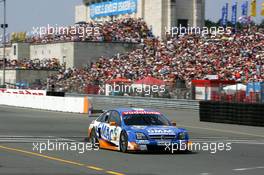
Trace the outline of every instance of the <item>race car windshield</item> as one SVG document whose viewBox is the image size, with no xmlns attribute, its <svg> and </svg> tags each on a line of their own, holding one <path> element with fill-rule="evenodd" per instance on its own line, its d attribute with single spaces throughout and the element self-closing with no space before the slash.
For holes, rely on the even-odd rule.
<svg viewBox="0 0 264 175">
<path fill-rule="evenodd" d="M 129 114 L 124 116 L 124 123 L 127 125 L 143 126 L 154 125 L 163 125 L 168 126 L 170 125 L 169 122 L 164 116 L 156 114 Z"/>
</svg>

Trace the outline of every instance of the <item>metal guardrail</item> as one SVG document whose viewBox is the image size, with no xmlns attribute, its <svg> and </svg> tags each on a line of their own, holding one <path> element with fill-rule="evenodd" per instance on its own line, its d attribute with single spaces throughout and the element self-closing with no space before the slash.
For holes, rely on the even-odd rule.
<svg viewBox="0 0 264 175">
<path fill-rule="evenodd" d="M 88 96 L 88 99 L 92 102 L 94 110 L 95 109 L 105 109 L 121 107 L 130 107 L 147 108 L 168 109 L 178 109 L 193 110 L 198 111 L 199 109 L 199 101 L 193 100 L 189 100 L 169 99 L 157 98 L 137 97 L 132 97 L 114 96 L 110 96 L 90 95 L 70 94 L 66 94 L 66 96 Z"/>
</svg>

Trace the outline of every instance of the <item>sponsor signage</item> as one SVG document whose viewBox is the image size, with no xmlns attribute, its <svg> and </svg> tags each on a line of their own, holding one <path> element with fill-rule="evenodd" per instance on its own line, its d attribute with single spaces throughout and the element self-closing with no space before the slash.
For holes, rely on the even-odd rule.
<svg viewBox="0 0 264 175">
<path fill-rule="evenodd" d="M 129 112 L 124 112 L 121 114 L 126 115 L 130 115 L 143 114 L 147 114 L 152 115 L 150 114 L 159 115 L 162 113 L 158 112 L 154 112 L 142 111 L 127 111 Z"/>
<path fill-rule="evenodd" d="M 18 95 L 29 95 L 42 96 L 46 96 L 46 91 L 44 90 L 34 90 L 18 89 L 0 89 L 0 93 L 4 93 Z"/>
<path fill-rule="evenodd" d="M 147 130 L 150 135 L 161 135 L 159 134 L 165 135 L 163 134 L 168 135 L 174 135 L 175 134 L 173 130 L 171 129 L 160 129 L 156 128 L 158 129 L 149 129 Z"/>
<path fill-rule="evenodd" d="M 100 17 L 111 16 L 119 15 L 124 14 L 129 14 L 136 13 L 137 11 L 137 0 L 113 0 L 106 2 L 98 3 L 90 5 L 90 16 L 92 19 Z"/>
</svg>

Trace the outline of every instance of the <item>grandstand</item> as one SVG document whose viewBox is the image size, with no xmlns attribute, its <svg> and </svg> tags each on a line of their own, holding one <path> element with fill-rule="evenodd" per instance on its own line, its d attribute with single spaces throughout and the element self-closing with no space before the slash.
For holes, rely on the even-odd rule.
<svg viewBox="0 0 264 175">
<path fill-rule="evenodd" d="M 12 61 L 13 58 L 24 62 L 22 55 L 27 59 L 25 48 L 28 50 L 30 59 L 45 59 L 56 58 L 61 65 L 57 70 L 58 74 L 48 75 L 48 82 L 59 89 L 69 92 L 87 93 L 88 86 L 98 90 L 100 86 L 104 86 L 110 81 L 116 78 L 124 78 L 133 83 L 146 77 L 152 77 L 163 81 L 166 85 L 166 89 L 165 94 L 155 94 L 155 96 L 185 98 L 189 98 L 192 90 L 192 80 L 203 80 L 209 77 L 214 77 L 219 80 L 229 80 L 245 84 L 252 82 L 263 82 L 264 59 L 264 52 L 263 47 L 264 43 L 263 28 L 245 26 L 242 30 L 237 31 L 203 35 L 195 34 L 176 35 L 174 36 L 166 35 L 162 38 L 155 34 L 155 30 L 146 17 L 142 18 L 133 18 L 138 16 L 139 12 L 138 10 L 133 13 L 123 12 L 118 15 L 110 14 L 111 18 L 109 21 L 109 15 L 102 13 L 101 15 L 93 13 L 93 18 L 86 18 L 81 21 L 80 16 L 77 15 L 78 23 L 67 28 L 68 32 L 61 34 L 52 34 L 46 33 L 40 36 L 33 36 L 26 38 L 25 43 L 12 44 L 8 52 Z M 112 1 L 103 2 L 91 1 L 84 1 L 84 5 L 75 8 L 84 8 L 87 10 L 105 5 L 111 5 Z M 71 34 L 72 27 L 76 27 L 77 29 L 98 28 L 98 33 L 93 32 L 88 35 L 80 35 L 80 33 Z M 147 0 L 136 3 L 138 9 L 140 4 L 145 8 L 147 5 Z M 47 82 L 41 82 L 43 88 L 47 86 Z M 116 3 L 127 2 L 124 0 L 117 0 Z M 179 3 L 179 1 L 170 1 L 170 3 Z M 197 3 L 201 3 L 204 1 L 191 1 Z M 53 70 L 50 66 L 45 70 Z M 15 52 L 17 57 L 12 57 Z M 99 92 L 94 91 L 92 92 L 98 94 Z M 18 49 L 16 52 L 14 48 Z"/>
<path fill-rule="evenodd" d="M 51 77 L 51 81 L 61 88 L 66 87 L 66 91 L 71 91 L 69 88 L 77 89 L 74 86 L 78 87 L 82 93 L 86 86 L 91 85 L 102 85 L 112 79 L 119 77 L 123 77 L 135 81 L 150 75 L 164 81 L 170 87 L 172 87 L 171 91 L 176 88 L 176 84 L 180 81 L 186 82 L 185 88 L 190 89 L 192 80 L 197 79 L 205 79 L 209 75 L 215 75 L 221 80 L 232 80 L 246 84 L 249 82 L 262 82 L 264 79 L 263 75 L 264 65 L 263 45 L 264 39 L 263 29 L 253 28 L 249 30 L 245 30 L 235 34 L 230 34 L 226 33 L 221 35 L 213 36 L 188 35 L 172 38 L 162 41 L 156 38 L 150 38 L 146 39 L 141 49 L 137 49 L 131 52 L 117 56 L 111 57 L 101 57 L 87 69 L 67 69 L 64 73 Z"/>
<path fill-rule="evenodd" d="M 104 51 L 96 52 L 100 44 L 105 45 L 102 49 L 107 50 L 108 46 L 113 44 L 113 41 L 98 41 L 91 50 L 76 50 L 74 56 L 78 53 L 85 57 L 85 53 L 95 53 L 99 56 L 90 62 L 89 57 L 80 60 L 77 67 L 72 64 L 68 64 L 72 61 L 67 59 L 67 67 L 63 66 L 57 75 L 50 76 L 49 81 L 59 88 L 69 92 L 75 92 L 84 93 L 88 86 L 97 86 L 106 84 L 110 80 L 121 77 L 131 80 L 133 82 L 141 79 L 147 76 L 151 76 L 164 81 L 168 87 L 168 90 L 170 94 L 179 93 L 177 86 L 178 82 L 186 82 L 181 88 L 187 93 L 186 90 L 191 88 L 191 81 L 195 79 L 206 79 L 207 76 L 214 75 L 221 80 L 234 80 L 245 84 L 249 82 L 262 82 L 264 79 L 263 75 L 264 65 L 263 47 L 264 43 L 263 29 L 255 27 L 247 28 L 236 33 L 225 33 L 214 36 L 210 35 L 199 35 L 187 34 L 182 36 L 168 37 L 163 40 L 148 33 L 149 30 L 141 19 L 125 18 L 127 19 L 119 19 L 112 23 L 106 22 L 102 23 L 102 26 L 107 26 L 114 29 L 116 24 L 122 26 L 124 23 L 126 27 L 120 27 L 119 32 L 124 34 L 131 30 L 135 33 L 140 34 L 135 36 L 129 35 L 132 38 L 136 38 L 141 41 L 135 49 L 119 54 L 103 54 Z M 107 30 L 110 28 L 102 28 L 101 32 L 113 37 L 117 33 Z M 54 50 L 56 42 L 53 39 L 47 43 L 42 46 L 52 45 L 49 48 Z M 39 44 L 30 45 L 36 50 Z M 59 60 L 62 64 L 66 63 L 60 59 Z M 112 46 L 109 50 L 115 50 Z M 46 83 L 42 84 L 45 88 Z M 31 51 L 31 55 L 35 55 Z M 52 38 L 55 36 L 48 36 Z M 126 42 L 129 44 L 130 40 Z M 82 43 L 88 43 L 84 41 Z"/>
<path fill-rule="evenodd" d="M 152 28 L 153 32 L 156 36 L 160 36 L 164 37 L 166 32 L 169 28 L 181 25 L 185 26 L 189 25 L 195 27 L 200 27 L 204 26 L 205 14 L 205 0 L 120 0 L 116 1 L 96 0 L 83 0 L 83 5 L 76 6 L 75 17 L 75 22 L 77 23 L 82 21 L 86 22 L 91 20 L 100 21 L 109 21 L 120 18 L 128 17 L 137 18 L 141 18 L 145 20 L 148 25 Z M 115 6 L 122 6 L 119 8 Z"/>
</svg>

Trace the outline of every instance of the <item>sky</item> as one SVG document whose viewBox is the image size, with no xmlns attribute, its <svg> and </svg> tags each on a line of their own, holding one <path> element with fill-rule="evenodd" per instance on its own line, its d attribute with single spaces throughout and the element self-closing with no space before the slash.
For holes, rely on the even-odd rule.
<svg viewBox="0 0 264 175">
<path fill-rule="evenodd" d="M 53 25 L 66 26 L 74 23 L 74 19 L 75 11 L 74 7 L 77 5 L 82 4 L 82 0 L 7 0 L 7 23 L 9 24 L 8 33 L 15 32 L 28 31 L 32 31 L 33 27 L 47 26 L 48 24 Z M 230 10 L 229 14 L 231 14 L 231 4 L 237 1 L 239 3 L 238 7 L 240 9 L 241 3 L 245 0 L 206 0 L 206 18 L 211 20 L 216 21 L 220 18 L 221 14 L 221 9 L 223 5 L 227 2 L 229 2 L 229 10 Z M 3 3 L 0 3 L 0 23 L 3 23 Z M 260 13 L 260 5 L 264 0 L 257 0 L 258 4 L 258 13 Z M 259 23 L 264 17 L 258 16 L 256 19 Z M 238 14 L 241 14 L 241 12 L 239 9 Z"/>
</svg>

